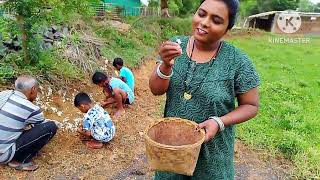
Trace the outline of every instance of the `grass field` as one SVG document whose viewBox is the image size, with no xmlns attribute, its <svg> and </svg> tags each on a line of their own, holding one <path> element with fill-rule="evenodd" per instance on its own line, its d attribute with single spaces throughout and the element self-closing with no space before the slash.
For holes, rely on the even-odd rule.
<svg viewBox="0 0 320 180">
<path fill-rule="evenodd" d="M 237 136 L 246 143 L 258 149 L 268 149 L 272 155 L 277 156 L 282 154 L 293 162 L 296 167 L 293 175 L 299 178 L 320 178 L 320 107 L 319 109 L 320 96 L 320 37 L 310 37 L 310 43 L 306 44 L 288 44 L 272 43 L 269 38 L 277 38 L 278 36 L 266 34 L 262 35 L 240 38 L 237 37 L 230 40 L 236 46 L 248 53 L 250 57 L 253 61 L 261 77 L 260 96 L 260 112 L 257 118 L 253 120 L 238 126 Z"/>
</svg>

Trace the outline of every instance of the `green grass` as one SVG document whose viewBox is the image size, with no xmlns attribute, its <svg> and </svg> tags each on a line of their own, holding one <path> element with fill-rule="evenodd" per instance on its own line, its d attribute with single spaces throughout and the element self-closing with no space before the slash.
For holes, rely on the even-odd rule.
<svg viewBox="0 0 320 180">
<path fill-rule="evenodd" d="M 103 26 L 99 26 L 95 27 L 95 32 L 99 37 L 104 39 L 108 42 L 102 49 L 103 54 L 107 59 L 112 60 L 116 57 L 122 57 L 127 65 L 131 67 L 137 66 L 141 61 L 145 57 L 149 57 L 153 56 L 154 52 L 158 45 L 161 41 L 166 40 L 176 35 L 181 34 L 179 35 L 188 33 L 191 21 L 191 19 L 172 18 L 168 19 L 154 18 L 131 18 L 125 19 L 125 22 L 131 25 L 130 32 L 121 32 L 116 29 L 108 27 Z"/>
<path fill-rule="evenodd" d="M 278 44 L 269 42 L 269 38 L 275 38 L 279 36 L 267 35 L 257 36 L 246 38 L 236 38 L 229 40 L 235 45 L 247 53 L 253 61 L 261 77 L 260 96 L 260 111 L 258 117 L 248 122 L 238 126 L 237 136 L 246 143 L 261 149 L 268 149 L 270 153 L 276 156 L 281 152 L 284 156 L 292 161 L 296 165 L 293 176 L 308 178 L 320 178 L 320 110 L 319 106 L 320 98 L 320 61 L 319 57 L 320 51 L 320 37 L 311 37 L 311 42 L 308 44 Z"/>
</svg>

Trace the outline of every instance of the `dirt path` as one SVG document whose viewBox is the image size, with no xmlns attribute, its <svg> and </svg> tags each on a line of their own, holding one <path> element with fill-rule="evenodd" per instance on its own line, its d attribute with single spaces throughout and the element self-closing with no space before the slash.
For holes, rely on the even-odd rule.
<svg viewBox="0 0 320 180">
<path fill-rule="evenodd" d="M 239 141 L 236 143 L 235 154 L 235 168 L 236 172 L 235 179 L 238 180 L 275 180 L 290 179 L 289 173 L 291 165 L 288 161 L 281 158 L 279 159 L 271 158 L 266 155 L 262 153 L 255 152 L 251 150 Z M 115 176 L 111 178 L 115 180 L 120 179 L 131 180 L 129 179 L 143 180 L 147 180 L 152 179 L 153 173 L 148 170 L 147 158 L 144 154 L 140 154 L 127 168 L 122 170 Z M 263 160 L 263 157 L 268 158 Z"/>
<path fill-rule="evenodd" d="M 146 127 L 157 118 L 161 117 L 160 111 L 164 97 L 154 97 L 150 92 L 148 86 L 148 78 L 154 64 L 152 60 L 141 65 L 141 68 L 135 72 L 136 80 L 136 100 L 133 106 L 126 110 L 126 114 L 115 122 L 116 128 L 116 136 L 114 140 L 99 150 L 92 150 L 85 147 L 80 140 L 78 134 L 69 130 L 60 131 L 51 143 L 43 149 L 40 156 L 34 161 L 40 165 L 40 169 L 31 173 L 15 171 L 5 166 L 0 166 L 0 179 L 58 179 L 56 180 L 68 179 L 151 179 L 153 173 L 148 170 L 144 150 L 143 132 Z M 236 148 L 235 163 L 236 161 L 236 179 L 283 179 L 287 178 L 288 165 L 282 160 L 270 159 L 266 161 L 261 160 L 260 155 L 250 150 L 245 146 L 238 142 Z M 43 100 L 48 100 L 46 116 L 64 123 L 72 130 L 72 125 L 83 116 L 78 110 L 73 107 L 73 98 L 74 94 L 69 93 L 69 95 L 57 95 L 52 98 L 43 96 Z M 85 87 L 80 90 L 90 93 L 95 100 L 102 100 L 102 95 L 101 90 L 90 84 L 78 83 Z M 61 110 L 62 115 L 58 116 Z"/>
</svg>

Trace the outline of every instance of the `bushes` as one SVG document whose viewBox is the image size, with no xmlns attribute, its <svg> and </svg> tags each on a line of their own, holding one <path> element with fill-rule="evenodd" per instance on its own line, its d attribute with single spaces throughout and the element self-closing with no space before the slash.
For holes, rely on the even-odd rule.
<svg viewBox="0 0 320 180">
<path fill-rule="evenodd" d="M 161 29 L 162 29 L 161 34 L 161 38 L 164 39 L 169 39 L 174 36 L 177 35 L 185 35 L 190 34 L 191 30 L 191 18 L 182 19 L 180 18 L 168 19 L 160 19 L 159 22 Z"/>
<path fill-rule="evenodd" d="M 167 19 L 155 18 L 152 17 L 144 18 L 129 17 L 124 21 L 131 25 L 131 29 L 127 32 L 122 32 L 107 25 L 102 25 L 96 22 L 90 21 L 82 22 L 81 20 L 77 20 L 80 24 L 76 22 L 74 30 L 71 28 L 72 35 L 60 43 L 62 47 L 69 43 L 70 43 L 80 48 L 84 48 L 80 32 L 84 31 L 86 33 L 98 36 L 104 43 L 100 46 L 101 54 L 108 59 L 111 60 L 116 57 L 121 57 L 125 59 L 127 65 L 133 67 L 139 64 L 144 58 L 153 56 L 155 50 L 160 42 L 177 35 L 189 34 L 191 25 L 191 19 L 171 18 Z M 65 76 L 65 78 L 69 78 L 78 77 L 84 74 L 75 63 L 70 63 L 66 60 L 63 59 L 61 50 L 66 49 L 66 48 L 57 47 L 49 51 L 38 51 L 38 53 L 31 54 L 37 56 L 31 59 L 38 59 L 29 65 L 26 65 L 23 60 L 23 56 L 22 52 L 15 53 L 11 53 L 2 58 L 1 63 L 3 68 L 12 67 L 13 71 L 7 74 L 0 73 L 0 76 L 7 77 L 16 76 L 24 72 L 38 74 L 50 80 L 50 77 L 56 76 L 58 74 Z M 4 37 L 9 37 L 8 30 L 6 25 L 0 25 L 0 29 L 3 30 Z M 58 18 L 58 22 L 64 19 Z M 79 15 L 74 17 L 79 19 Z M 87 60 L 89 64 L 92 61 Z"/>
<path fill-rule="evenodd" d="M 6 83 L 8 81 L 12 81 L 14 79 L 15 75 L 15 71 L 13 67 L 14 66 L 11 66 L 7 64 L 0 64 L 0 83 Z"/>
</svg>

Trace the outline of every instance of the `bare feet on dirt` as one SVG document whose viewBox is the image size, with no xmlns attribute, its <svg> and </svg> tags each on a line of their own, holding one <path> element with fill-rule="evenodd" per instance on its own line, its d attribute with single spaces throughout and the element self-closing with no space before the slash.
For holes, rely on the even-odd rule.
<svg viewBox="0 0 320 180">
<path fill-rule="evenodd" d="M 8 166 L 17 170 L 26 171 L 33 171 L 37 170 L 39 166 L 34 164 L 34 163 L 31 162 L 27 163 L 21 163 L 16 161 L 12 161 L 8 163 Z"/>
<path fill-rule="evenodd" d="M 124 109 L 121 109 L 117 110 L 114 114 L 114 118 L 116 119 L 121 117 L 125 112 L 125 110 Z"/>
<path fill-rule="evenodd" d="M 101 149 L 103 147 L 103 143 L 99 142 L 95 140 L 89 140 L 91 141 L 86 141 L 85 144 L 87 147 L 94 149 Z"/>
</svg>

